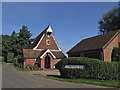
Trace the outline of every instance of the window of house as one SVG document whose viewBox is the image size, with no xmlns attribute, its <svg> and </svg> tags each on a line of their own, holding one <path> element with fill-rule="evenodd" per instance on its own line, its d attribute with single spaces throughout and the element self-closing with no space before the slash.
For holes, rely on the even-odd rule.
<svg viewBox="0 0 120 90">
<path fill-rule="evenodd" d="M 50 45 L 50 40 L 46 40 L 46 44 L 49 45 Z"/>
</svg>

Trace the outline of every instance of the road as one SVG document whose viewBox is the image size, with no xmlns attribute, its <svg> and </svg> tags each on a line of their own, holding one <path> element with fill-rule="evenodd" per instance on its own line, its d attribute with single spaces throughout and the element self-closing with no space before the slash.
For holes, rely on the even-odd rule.
<svg viewBox="0 0 120 90">
<path fill-rule="evenodd" d="M 29 74 L 22 71 L 18 71 L 12 68 L 14 67 L 11 67 L 11 64 L 3 64 L 2 69 L 3 70 L 2 73 L 2 88 L 106 88 L 106 87 L 94 85 L 88 84 L 80 84 L 82 83 L 76 84 L 78 83 L 64 82 L 55 80 L 49 79 L 44 78 Z"/>
</svg>

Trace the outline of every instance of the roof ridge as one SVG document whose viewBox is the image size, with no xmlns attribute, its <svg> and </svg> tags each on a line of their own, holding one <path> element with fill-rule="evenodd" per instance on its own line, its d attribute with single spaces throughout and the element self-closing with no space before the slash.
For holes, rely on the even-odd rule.
<svg viewBox="0 0 120 90">
<path fill-rule="evenodd" d="M 116 36 L 114 35 L 118 35 L 118 34 L 120 31 L 120 30 L 113 30 L 115 31 L 111 31 L 111 32 L 100 35 L 95 36 L 93 37 L 87 38 L 82 40 L 78 43 L 66 53 L 73 52 L 75 52 L 88 50 L 99 49 L 97 48 L 101 49 L 100 48 L 102 49 L 109 41 L 110 43 L 110 40 L 114 37 Z"/>
<path fill-rule="evenodd" d="M 120 31 L 120 30 L 113 30 L 115 31 L 110 31 L 110 32 L 99 35 L 98 35 L 91 37 L 84 39 L 83 40 L 91 39 L 97 37 L 102 36 L 108 34 L 115 32 L 116 32 L 116 33 Z"/>
<path fill-rule="evenodd" d="M 48 27 L 44 29 L 41 33 L 40 32 L 38 36 L 37 34 L 37 36 L 34 40 L 32 45 L 32 49 L 33 48 L 38 44 L 39 40 L 43 35 L 49 27 L 48 25 Z"/>
</svg>

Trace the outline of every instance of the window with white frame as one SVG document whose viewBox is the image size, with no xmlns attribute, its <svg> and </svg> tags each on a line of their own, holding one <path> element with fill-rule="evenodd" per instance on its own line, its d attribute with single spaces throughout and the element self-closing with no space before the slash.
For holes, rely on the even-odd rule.
<svg viewBox="0 0 120 90">
<path fill-rule="evenodd" d="M 50 45 L 50 40 L 47 39 L 46 42 L 47 45 Z"/>
</svg>

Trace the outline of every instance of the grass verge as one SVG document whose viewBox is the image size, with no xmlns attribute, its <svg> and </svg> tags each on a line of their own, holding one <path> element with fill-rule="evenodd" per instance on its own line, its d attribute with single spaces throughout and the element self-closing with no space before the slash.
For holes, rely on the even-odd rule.
<svg viewBox="0 0 120 90">
<path fill-rule="evenodd" d="M 17 70 L 22 71 L 39 71 L 44 69 L 36 69 L 32 70 L 26 69 L 22 67 L 14 66 L 12 63 L 12 67 Z"/>
<path fill-rule="evenodd" d="M 64 82 L 68 82 L 81 83 L 91 84 L 103 86 L 113 87 L 120 88 L 120 84 L 119 86 L 120 81 L 114 80 L 103 80 L 89 79 L 82 79 L 84 78 L 78 79 L 69 79 L 63 78 L 59 76 L 42 76 L 46 78 L 62 81 Z M 38 75 L 37 74 L 37 76 L 38 76 Z M 39 76 L 40 76 L 40 75 L 39 74 Z"/>
<path fill-rule="evenodd" d="M 0 64 L 5 64 L 7 62 L 0 62 Z"/>
</svg>

